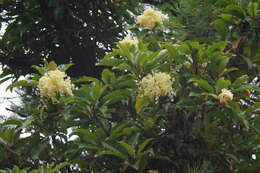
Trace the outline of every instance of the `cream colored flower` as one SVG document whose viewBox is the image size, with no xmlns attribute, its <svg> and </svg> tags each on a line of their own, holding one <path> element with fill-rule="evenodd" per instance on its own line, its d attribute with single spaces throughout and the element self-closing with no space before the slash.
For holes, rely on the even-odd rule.
<svg viewBox="0 0 260 173">
<path fill-rule="evenodd" d="M 173 93 L 172 85 L 174 80 L 173 80 L 169 74 L 161 72 L 159 72 L 157 73 L 149 74 L 142 79 L 139 84 L 139 88 L 141 91 L 143 96 L 146 96 L 150 98 L 151 99 L 159 99 L 160 96 L 172 95 Z"/>
<path fill-rule="evenodd" d="M 131 45 L 138 46 L 139 41 L 138 40 L 138 39 L 134 37 L 133 39 L 130 35 L 128 35 L 121 41 L 119 41 L 119 44 L 124 45 Z"/>
<path fill-rule="evenodd" d="M 220 94 L 218 95 L 219 103 L 222 104 L 228 104 L 232 99 L 233 101 L 233 93 L 230 91 L 226 89 L 222 89 Z"/>
<path fill-rule="evenodd" d="M 191 69 L 192 63 L 188 61 L 187 61 L 186 60 L 183 64 L 185 67 L 189 69 L 190 67 Z"/>
<path fill-rule="evenodd" d="M 65 72 L 62 72 L 58 70 L 54 70 L 47 72 L 46 74 L 39 79 L 39 82 L 38 87 L 40 91 L 41 96 L 44 97 L 54 97 L 58 94 L 63 95 L 73 95 L 72 92 L 72 88 L 73 90 L 74 86 L 71 82 L 70 78 L 67 76 Z"/>
<path fill-rule="evenodd" d="M 162 24 L 163 18 L 164 20 L 164 16 L 160 11 L 156 11 L 150 8 L 146 10 L 145 10 L 143 14 L 138 16 L 137 19 L 137 24 L 139 24 L 143 26 L 150 28 L 148 29 L 153 29 L 156 25 L 157 24 Z"/>
<path fill-rule="evenodd" d="M 204 68 L 206 68 L 208 64 L 209 63 L 205 62 L 200 65 Z"/>
<path fill-rule="evenodd" d="M 158 173 L 158 171 L 156 170 L 150 170 L 147 172 L 152 173 Z"/>
</svg>

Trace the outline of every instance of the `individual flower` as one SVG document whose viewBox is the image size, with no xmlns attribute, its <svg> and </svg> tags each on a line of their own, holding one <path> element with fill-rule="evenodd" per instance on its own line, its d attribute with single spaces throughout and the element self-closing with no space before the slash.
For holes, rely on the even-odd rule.
<svg viewBox="0 0 260 173">
<path fill-rule="evenodd" d="M 147 172 L 152 173 L 158 173 L 158 171 L 156 170 L 150 170 Z"/>
<path fill-rule="evenodd" d="M 205 62 L 200 65 L 204 68 L 206 68 L 208 64 L 209 63 Z"/>
<path fill-rule="evenodd" d="M 135 36 L 133 39 L 130 35 L 127 35 L 123 40 L 119 41 L 119 44 L 124 45 L 131 45 L 138 46 L 139 41 L 138 40 Z"/>
<path fill-rule="evenodd" d="M 233 101 L 233 93 L 230 91 L 226 89 L 222 89 L 220 94 L 218 95 L 218 99 L 220 104 L 228 104 L 232 99 Z"/>
<path fill-rule="evenodd" d="M 148 27 L 150 29 L 151 29 L 155 28 L 156 24 L 162 24 L 164 17 L 164 16 L 160 11 L 156 11 L 150 8 L 146 10 L 145 10 L 143 14 L 138 16 L 137 19 L 137 24 L 139 24 L 143 26 Z"/>
<path fill-rule="evenodd" d="M 188 61 L 186 61 L 182 64 L 187 68 L 188 68 L 188 69 L 192 67 L 192 63 Z"/>
<path fill-rule="evenodd" d="M 146 96 L 152 99 L 158 100 L 160 96 L 167 96 L 165 95 L 171 96 L 173 93 L 172 85 L 174 80 L 173 80 L 169 74 L 163 72 L 159 72 L 157 73 L 149 74 L 142 79 L 139 83 L 139 88 L 142 94 L 142 96 Z"/>
<path fill-rule="evenodd" d="M 58 94 L 63 95 L 73 95 L 72 92 L 72 88 L 73 90 L 74 86 L 71 82 L 70 78 L 67 76 L 65 72 L 62 72 L 58 70 L 53 70 L 46 73 L 45 74 L 45 75 L 40 78 L 39 81 L 38 87 L 40 91 L 40 95 L 43 97 L 50 97 L 48 98 L 54 97 Z"/>
</svg>

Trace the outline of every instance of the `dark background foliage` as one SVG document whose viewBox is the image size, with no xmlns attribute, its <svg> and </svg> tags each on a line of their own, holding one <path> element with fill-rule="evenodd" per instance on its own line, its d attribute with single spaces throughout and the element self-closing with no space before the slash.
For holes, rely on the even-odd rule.
<svg viewBox="0 0 260 173">
<path fill-rule="evenodd" d="M 72 62 L 76 65 L 70 69 L 70 75 L 74 77 L 83 75 L 96 76 L 100 73 L 101 69 L 94 66 L 97 60 L 103 57 L 105 53 L 111 51 L 112 45 L 123 37 L 123 29 L 126 25 L 135 22 L 129 12 L 136 14 L 140 11 L 141 3 L 155 5 L 169 14 L 175 22 L 179 22 L 185 26 L 181 38 L 183 40 L 195 40 L 208 43 L 220 40 L 225 40 L 230 41 L 230 49 L 239 56 L 243 55 L 242 59 L 236 62 L 236 67 L 246 63 L 253 71 L 252 60 L 246 56 L 250 53 L 256 55 L 259 47 L 259 22 L 257 18 L 248 16 L 241 14 L 235 10 L 234 20 L 236 18 L 237 22 L 231 22 L 226 19 L 212 23 L 214 19 L 220 18 L 216 15 L 221 13 L 216 10 L 231 4 L 239 4 L 245 8 L 247 1 L 232 1 L 228 2 L 207 0 L 203 1 L 199 0 L 194 1 L 190 0 L 146 1 L 137 0 L 133 1 L 110 0 L 84 1 L 42 0 L 13 1 L 3 0 L 0 5 L 1 21 L 8 24 L 6 31 L 0 41 L 0 63 L 5 66 L 3 75 L 12 74 L 17 78 L 21 75 L 25 75 L 32 71 L 31 65 L 42 64 L 43 59 L 53 60 L 59 64 Z M 245 52 L 244 47 L 253 47 L 250 49 Z M 216 30 L 220 32 L 220 38 L 216 34 Z M 254 61 L 260 56 L 254 56 Z M 233 26 L 232 30 L 228 31 L 231 26 Z M 253 52 L 247 51 L 253 50 Z"/>
<path fill-rule="evenodd" d="M 25 75 L 32 71 L 31 66 L 42 63 L 43 59 L 53 60 L 59 64 L 72 62 L 76 65 L 72 68 L 69 75 L 76 76 L 86 75 L 95 76 L 99 74 L 98 69 L 94 67 L 97 59 L 103 56 L 105 52 L 110 50 L 112 44 L 122 38 L 119 34 L 123 32 L 123 24 L 130 21 L 129 15 L 127 9 L 132 9 L 137 3 L 129 4 L 120 4 L 120 1 L 103 0 L 91 1 L 82 0 L 78 1 L 70 0 L 66 1 L 62 0 L 39 0 L 15 1 L 4 0 L 0 6 L 1 18 L 1 22 L 6 22 L 8 26 L 1 40 L 1 55 L 0 60 L 2 65 L 7 66 L 9 73 L 14 74 L 16 78 L 21 75 Z"/>
<path fill-rule="evenodd" d="M 0 62 L 3 67 L 2 82 L 9 78 L 9 73 L 13 79 L 34 72 L 32 65 L 42 65 L 44 58 L 48 61 L 54 60 L 58 64 L 72 63 L 76 64 L 69 70 L 69 76 L 78 77 L 85 75 L 97 77 L 103 80 L 98 82 L 92 78 L 85 78 L 85 86 L 75 92 L 75 97 L 66 99 L 57 104 L 45 103 L 38 97 L 35 88 L 21 88 L 22 103 L 13 110 L 21 119 L 11 119 L 1 125 L 0 168 L 10 168 L 14 165 L 33 168 L 51 163 L 59 164 L 69 160 L 73 165 L 63 168 L 61 172 L 83 172 L 76 168 L 97 172 L 116 169 L 128 172 L 137 172 L 133 167 L 138 165 L 138 169 L 142 170 L 142 163 L 151 169 L 159 170 L 159 172 L 185 172 L 189 164 L 193 166 L 205 160 L 209 161 L 221 172 L 235 171 L 240 172 L 246 171 L 254 173 L 259 170 L 259 160 L 252 160 L 252 153 L 260 154 L 255 146 L 260 142 L 256 133 L 259 116 L 251 116 L 260 112 L 253 109 L 259 105 L 259 90 L 252 89 L 251 97 L 247 97 L 249 91 L 246 86 L 237 89 L 248 93 L 239 93 L 233 105 L 222 107 L 210 99 L 206 103 L 204 94 L 205 81 L 212 85 L 208 91 L 218 95 L 219 86 L 236 81 L 241 75 L 248 74 L 248 84 L 259 85 L 259 20 L 260 14 L 248 3 L 258 1 L 236 0 L 157 0 L 152 1 L 126 0 L 99 0 L 95 1 L 87 0 L 0 0 L 1 22 L 9 24 L 0 42 Z M 142 12 L 144 6 L 154 5 L 168 15 L 169 22 L 182 24 L 168 32 L 140 30 L 140 33 L 150 33 L 142 37 L 149 43 L 152 50 L 161 49 L 157 44 L 160 37 L 170 39 L 174 43 L 178 41 L 195 41 L 183 43 L 182 53 L 187 54 L 196 61 L 191 69 L 180 70 L 179 92 L 174 101 L 165 100 L 160 104 L 145 108 L 140 117 L 135 110 L 134 80 L 132 75 L 121 73 L 119 78 L 118 74 L 106 70 L 101 74 L 102 67 L 96 67 L 95 63 L 115 47 L 115 42 L 121 40 L 125 34 L 125 27 L 136 22 L 134 15 L 138 15 Z M 184 57 L 171 44 L 167 49 L 174 49 L 168 59 L 182 57 L 176 63 L 181 63 Z M 75 133 L 80 137 L 75 140 L 68 140 L 67 131 L 71 127 L 76 129 Z M 204 80 L 199 87 L 187 82 L 192 77 L 196 77 Z M 201 70 L 200 61 L 211 58 L 210 67 Z M 22 129 L 31 133 L 27 138 L 19 139 Z M 144 159 L 136 164 L 137 154 L 149 157 L 148 161 Z M 251 105 L 247 117 L 238 114 Z M 240 77 L 237 83 L 243 84 L 247 81 L 247 77 Z M 151 54 L 150 49 L 146 56 L 141 56 L 147 59 Z M 230 55 L 228 63 L 224 57 Z M 209 120 L 204 120 L 207 113 Z M 252 128 L 247 127 L 247 123 L 251 124 Z M 144 146 L 142 150 L 138 151 L 140 146 Z M 9 128 L 10 124 L 17 128 Z M 150 146 L 150 138 L 154 138 Z M 183 51 L 188 45 L 189 50 Z M 226 80 L 220 80 L 223 75 Z M 102 157 L 95 157 L 98 153 Z M 160 66 L 160 62 L 154 65 Z M 226 69 L 225 73 L 220 70 Z"/>
</svg>

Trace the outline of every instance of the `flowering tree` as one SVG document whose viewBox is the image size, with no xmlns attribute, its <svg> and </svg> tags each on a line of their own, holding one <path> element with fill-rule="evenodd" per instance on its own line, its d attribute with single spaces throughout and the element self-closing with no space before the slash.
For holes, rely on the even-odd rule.
<svg viewBox="0 0 260 173">
<path fill-rule="evenodd" d="M 32 173 L 41 171 L 56 172 L 104 172 L 108 173 L 123 172 L 158 173 L 191 172 L 259 172 L 259 161 L 254 158 L 259 156 L 259 109 L 260 103 L 255 101 L 254 93 L 260 89 L 250 79 L 244 71 L 233 66 L 233 53 L 229 51 L 227 42 L 223 41 L 208 44 L 194 41 L 181 41 L 169 36 L 178 34 L 182 30 L 182 26 L 171 22 L 167 17 L 160 12 L 153 9 L 146 9 L 143 14 L 137 17 L 137 25 L 133 29 L 131 34 L 137 37 L 129 35 L 117 44 L 116 48 L 99 61 L 98 65 L 108 67 L 101 73 L 101 79 L 85 76 L 75 79 L 70 79 L 65 72 L 71 65 L 63 65 L 57 66 L 54 62 L 46 63 L 43 67 L 33 66 L 39 73 L 32 74 L 30 80 L 13 83 L 10 88 L 21 86 L 26 87 L 32 87 L 38 95 L 38 99 L 31 102 L 22 112 L 27 116 L 23 119 L 8 119 L 2 125 L 0 137 L 1 167 L 10 168 L 0 172 L 28 172 Z"/>
</svg>

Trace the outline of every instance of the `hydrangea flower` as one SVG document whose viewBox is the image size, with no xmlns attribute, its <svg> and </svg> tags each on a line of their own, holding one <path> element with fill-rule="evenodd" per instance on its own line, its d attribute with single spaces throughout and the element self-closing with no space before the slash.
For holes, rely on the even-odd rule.
<svg viewBox="0 0 260 173">
<path fill-rule="evenodd" d="M 146 96 L 152 99 L 158 100 L 160 96 L 172 95 L 173 93 L 172 85 L 174 80 L 173 80 L 169 74 L 163 72 L 159 72 L 157 73 L 149 74 L 142 79 L 139 83 L 139 88 L 142 93 L 143 96 Z"/>
<path fill-rule="evenodd" d="M 74 86 L 71 82 L 70 78 L 67 76 L 65 72 L 62 72 L 58 70 L 53 70 L 46 73 L 45 74 L 45 75 L 40 78 L 39 81 L 38 87 L 40 91 L 40 95 L 43 97 L 50 97 L 48 98 L 54 97 L 58 94 L 63 95 L 73 95 L 72 92 L 72 88 L 73 90 Z"/>
<path fill-rule="evenodd" d="M 146 10 L 145 10 L 143 14 L 138 16 L 137 19 L 137 24 L 139 24 L 143 26 L 150 28 L 148 29 L 153 29 L 156 25 L 157 24 L 162 24 L 164 17 L 164 16 L 160 11 L 156 11 L 150 8 Z"/>
</svg>

